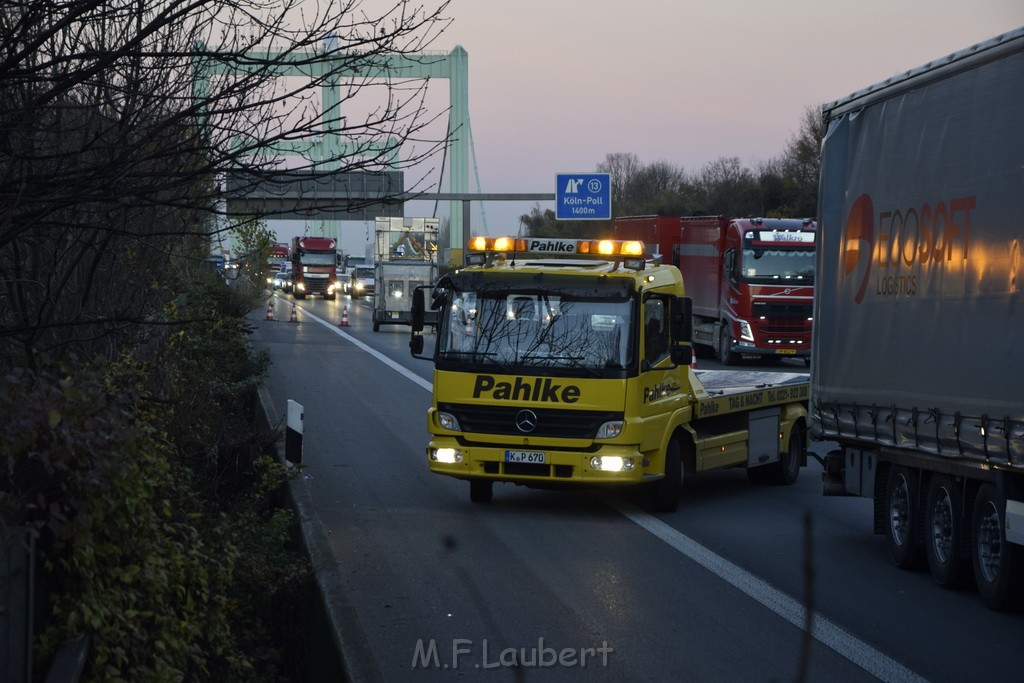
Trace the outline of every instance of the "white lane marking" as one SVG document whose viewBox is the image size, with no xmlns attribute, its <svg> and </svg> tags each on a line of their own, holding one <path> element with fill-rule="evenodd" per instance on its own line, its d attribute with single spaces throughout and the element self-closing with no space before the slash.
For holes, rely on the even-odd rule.
<svg viewBox="0 0 1024 683">
<path fill-rule="evenodd" d="M 805 610 L 802 603 L 708 549 L 674 528 L 651 515 L 610 497 L 604 497 L 605 502 L 636 524 L 789 622 L 803 631 L 805 620 Z M 856 637 L 825 617 L 815 612 L 812 622 L 812 637 L 882 681 L 926 681 L 921 676 Z"/>
<path fill-rule="evenodd" d="M 603 497 L 604 501 L 628 519 L 789 622 L 802 630 L 805 622 L 805 611 L 802 603 L 708 549 L 674 528 L 651 515 L 610 497 Z M 812 624 L 812 637 L 882 681 L 903 682 L 923 682 L 927 680 L 815 612 Z M 432 392 L 432 384 L 333 325 L 302 308 L 305 315 L 325 326 L 409 379 L 427 391 Z"/>
<path fill-rule="evenodd" d="M 411 372 L 401 365 L 345 332 L 338 326 L 332 324 L 301 307 L 297 307 L 308 317 L 329 329 L 405 377 L 427 391 L 432 393 L 432 384 L 426 380 Z"/>
</svg>

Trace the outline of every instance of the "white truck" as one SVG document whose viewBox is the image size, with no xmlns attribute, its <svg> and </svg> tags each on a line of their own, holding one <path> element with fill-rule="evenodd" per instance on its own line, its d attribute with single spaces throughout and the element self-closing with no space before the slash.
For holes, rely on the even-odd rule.
<svg viewBox="0 0 1024 683">
<path fill-rule="evenodd" d="M 416 287 L 430 285 L 438 279 L 438 244 L 439 220 L 435 218 L 396 218 L 376 218 L 375 223 L 374 303 L 373 326 L 374 332 L 380 331 L 380 325 L 389 324 L 409 325 L 411 321 L 412 292 Z M 436 325 L 436 314 L 427 323 Z"/>
<path fill-rule="evenodd" d="M 819 235 L 810 400 L 812 438 L 840 444 L 825 460 L 824 494 L 874 498 L 874 533 L 885 535 L 890 558 L 901 569 L 926 562 L 934 579 L 942 587 L 957 587 L 973 579 L 986 605 L 999 611 L 1021 607 L 1024 592 L 1024 204 L 1024 29 L 1018 29 L 935 61 L 825 105 L 819 204 Z"/>
</svg>

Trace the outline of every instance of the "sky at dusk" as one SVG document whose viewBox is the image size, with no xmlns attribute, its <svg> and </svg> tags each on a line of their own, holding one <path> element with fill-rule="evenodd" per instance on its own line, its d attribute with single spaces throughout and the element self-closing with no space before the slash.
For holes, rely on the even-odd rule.
<svg viewBox="0 0 1024 683">
<path fill-rule="evenodd" d="M 1023 0 L 588 0 L 452 0 L 447 12 L 452 22 L 430 47 L 445 53 L 460 44 L 469 56 L 469 108 L 476 159 L 470 159 L 470 190 L 491 193 L 553 193 L 556 172 L 593 172 L 609 153 L 634 153 L 643 164 L 664 160 L 692 172 L 721 157 L 738 157 L 746 166 L 779 155 L 799 127 L 804 111 L 1024 24 Z M 529 212 L 535 202 L 489 202 L 473 208 L 470 233 L 516 234 L 519 215 Z M 357 254 L 369 229 L 362 223 L 346 223 L 341 246 Z M 447 83 L 432 83 L 431 103 L 443 109 L 448 103 Z M 433 215 L 434 202 L 414 202 L 406 206 L 407 216 Z M 367 0 L 364 9 L 394 4 L 388 0 Z M 448 214 L 447 202 L 440 203 L 438 216 Z M 436 170 L 427 175 L 427 183 L 437 183 Z M 554 202 L 540 202 L 541 209 L 554 208 Z"/>
</svg>

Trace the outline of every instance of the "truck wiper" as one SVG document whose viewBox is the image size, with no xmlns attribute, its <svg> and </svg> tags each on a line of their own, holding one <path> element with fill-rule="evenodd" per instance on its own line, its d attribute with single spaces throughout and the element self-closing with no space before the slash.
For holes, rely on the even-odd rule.
<svg viewBox="0 0 1024 683">
<path fill-rule="evenodd" d="M 571 361 L 579 361 L 585 358 L 582 356 L 562 356 L 542 354 L 525 354 L 520 358 L 523 360 L 548 360 Z"/>
</svg>

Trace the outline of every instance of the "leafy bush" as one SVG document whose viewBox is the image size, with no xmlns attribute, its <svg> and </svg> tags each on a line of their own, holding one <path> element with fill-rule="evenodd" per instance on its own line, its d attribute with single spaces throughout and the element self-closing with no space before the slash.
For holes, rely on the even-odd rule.
<svg viewBox="0 0 1024 683">
<path fill-rule="evenodd" d="M 0 412 L 7 420 L 0 437 L 0 461 L 10 485 L 0 491 L 0 516 L 4 524 L 28 524 L 39 531 L 37 579 L 48 594 L 49 622 L 37 641 L 36 659 L 42 671 L 60 643 L 81 633 L 91 636 L 88 678 L 103 681 L 286 680 L 302 669 L 289 659 L 289 639 L 301 638 L 299 613 L 311 576 L 307 561 L 292 547 L 293 514 L 272 503 L 289 476 L 284 468 L 267 455 L 276 435 L 254 433 L 252 418 L 253 393 L 269 361 L 246 348 L 244 320 L 237 314 L 238 298 L 213 280 L 193 290 L 167 311 L 167 319 L 180 323 L 146 358 L 139 354 L 114 362 L 77 363 L 74 359 L 36 371 L 17 370 L 0 379 Z"/>
</svg>

